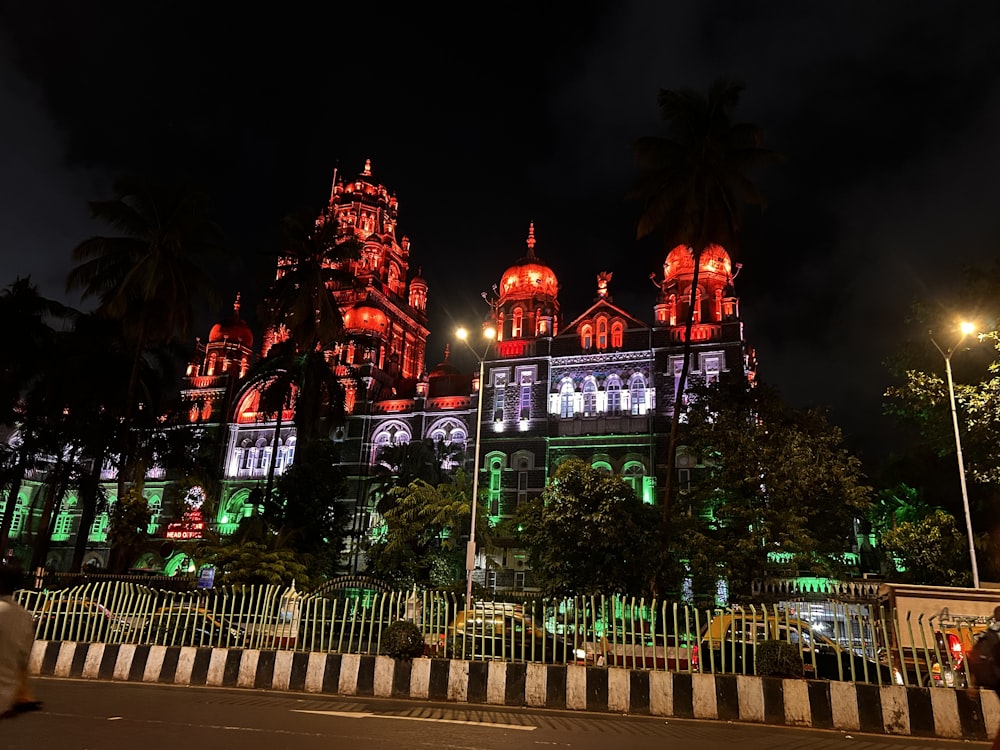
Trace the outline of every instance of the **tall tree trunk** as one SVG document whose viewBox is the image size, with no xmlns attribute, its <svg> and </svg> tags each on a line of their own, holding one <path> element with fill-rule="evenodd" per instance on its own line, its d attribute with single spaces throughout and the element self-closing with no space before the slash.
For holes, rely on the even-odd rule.
<svg viewBox="0 0 1000 750">
<path fill-rule="evenodd" d="M 0 561 L 6 560 L 7 554 L 11 546 L 9 537 L 18 497 L 24 478 L 26 469 L 25 462 L 25 457 L 20 450 L 16 467 L 7 485 L 6 504 L 2 519 L 0 519 Z"/>
<path fill-rule="evenodd" d="M 51 477 L 52 482 L 47 482 L 47 489 L 38 528 L 34 542 L 30 568 L 33 571 L 45 566 L 52 535 L 54 522 L 57 518 L 59 510 L 67 489 L 68 481 L 68 464 L 60 457 Z"/>
<path fill-rule="evenodd" d="M 116 499 L 122 497 L 126 489 L 128 478 L 127 474 L 131 469 L 130 451 L 133 427 L 134 404 L 139 378 L 145 343 L 146 329 L 146 313 L 143 311 L 141 324 L 138 335 L 126 392 L 126 398 L 123 415 L 120 453 L 118 465 L 117 486 L 117 494 Z"/>
<path fill-rule="evenodd" d="M 684 404 L 684 397 L 690 366 L 692 344 L 691 340 L 693 327 L 695 307 L 698 300 L 698 286 L 700 266 L 701 247 L 696 251 L 692 248 L 694 259 L 694 270 L 685 326 L 682 368 L 675 395 L 668 449 L 663 510 L 661 525 L 664 546 L 669 540 L 669 536 L 674 495 L 676 491 L 676 455 L 678 446 L 679 426 Z"/>
<path fill-rule="evenodd" d="M 268 466 L 268 470 L 263 501 L 266 509 L 271 501 L 271 497 L 274 481 L 275 468 L 277 457 L 284 406 L 284 401 L 277 413 L 275 430 L 272 442 L 273 447 L 272 452 Z"/>
<path fill-rule="evenodd" d="M 89 539 L 89 533 L 94 520 L 97 516 L 99 495 L 100 477 L 105 452 L 102 448 L 98 456 L 94 457 L 92 466 L 90 471 L 81 476 L 79 483 L 79 497 L 81 504 L 81 513 L 79 525 L 74 544 L 74 552 L 70 568 L 71 572 L 79 572 L 82 568 Z"/>
</svg>

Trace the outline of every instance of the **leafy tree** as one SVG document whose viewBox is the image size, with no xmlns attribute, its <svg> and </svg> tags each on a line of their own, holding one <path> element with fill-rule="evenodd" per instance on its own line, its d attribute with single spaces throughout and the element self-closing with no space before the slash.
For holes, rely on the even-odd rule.
<svg viewBox="0 0 1000 750">
<path fill-rule="evenodd" d="M 657 511 L 639 500 L 629 484 L 621 476 L 612 476 L 595 469 L 578 459 L 570 458 L 560 464 L 540 496 L 519 506 L 516 515 L 519 542 L 526 550 L 543 595 L 556 597 L 618 593 L 643 594 L 649 573 L 647 563 L 654 544 Z"/>
<path fill-rule="evenodd" d="M 338 448 L 330 440 L 315 440 L 297 448 L 295 462 L 277 481 L 274 495 L 264 501 L 264 518 L 289 547 L 308 557 L 310 578 L 321 579 L 335 573 L 346 536 L 350 510 L 346 504 L 337 500 L 343 494 L 344 482 L 340 468 Z"/>
<path fill-rule="evenodd" d="M 641 174 L 628 196 L 642 202 L 643 208 L 636 235 L 640 239 L 660 230 L 668 250 L 679 245 L 687 246 L 694 259 L 694 271 L 686 314 L 682 370 L 675 398 L 669 443 L 662 520 L 664 533 L 668 530 L 675 487 L 675 465 L 678 434 L 691 358 L 692 331 L 697 300 L 701 256 L 710 245 L 720 245 L 732 252 L 739 234 L 741 207 L 746 204 L 764 206 L 764 198 L 746 174 L 753 168 L 778 159 L 777 153 L 762 148 L 763 136 L 761 129 L 751 124 L 736 122 L 734 117 L 743 89 L 743 83 L 720 79 L 710 87 L 707 96 L 689 89 L 660 90 L 658 100 L 662 118 L 667 124 L 666 137 L 642 137 L 633 142 L 632 149 Z"/>
<path fill-rule="evenodd" d="M 118 498 L 111 507 L 108 541 L 111 548 L 109 569 L 119 572 L 128 568 L 136 557 L 148 538 L 147 530 L 152 516 L 147 500 L 136 489 L 131 489 Z"/>
<path fill-rule="evenodd" d="M 383 514 L 384 536 L 369 549 L 369 572 L 401 588 L 408 588 L 415 584 L 445 587 L 461 582 L 464 572 L 464 541 L 470 528 L 471 506 L 471 483 L 463 471 L 458 471 L 453 481 L 443 481 L 436 486 L 416 477 L 408 485 L 395 487 L 389 491 L 388 507 Z M 478 504 L 477 538 L 487 543 L 489 524 L 488 517 L 482 504 Z"/>
<path fill-rule="evenodd" d="M 888 577 L 914 584 L 956 586 L 971 586 L 971 572 L 968 568 L 966 536 L 956 526 L 954 517 L 939 508 L 920 520 L 903 522 L 881 536 L 880 543 L 885 553 L 892 557 L 902 569 L 901 573 L 892 571 Z"/>
<path fill-rule="evenodd" d="M 418 479 L 435 486 L 451 481 L 451 474 L 444 467 L 446 463 L 461 456 L 463 452 L 460 447 L 427 439 L 390 444 L 383 447 L 376 456 L 371 484 L 371 494 L 375 501 L 375 510 L 382 515 L 392 507 L 397 496 L 394 490 L 408 486 L 413 480 Z"/>
<path fill-rule="evenodd" d="M 25 400 L 30 392 L 43 392 L 38 386 L 45 376 L 59 371 L 61 364 L 54 357 L 61 324 L 72 321 L 78 313 L 56 302 L 42 297 L 30 278 L 19 278 L 0 294 L 0 325 L 7 335 L 7 354 L 0 365 L 0 425 L 12 432 L 5 448 L 3 479 L 0 490 L 6 490 L 6 506 L 0 524 L 0 560 L 5 558 L 15 504 L 26 472 L 34 468 L 44 452 L 41 433 L 42 417 L 25 409 Z"/>
<path fill-rule="evenodd" d="M 911 523 L 918 522 L 934 512 L 941 509 L 929 504 L 919 489 L 901 483 L 893 488 L 879 490 L 872 505 L 868 511 L 867 516 L 875 533 L 881 535 L 897 527 L 902 523 Z"/>
<path fill-rule="evenodd" d="M 990 535 L 1000 522 L 997 502 L 1000 498 L 1000 358 L 1000 333 L 990 332 L 983 335 L 978 356 L 991 351 L 993 360 L 977 370 L 966 371 L 967 382 L 953 381 L 970 512 L 979 559 L 994 574 L 1000 567 L 996 546 Z M 965 510 L 961 500 L 954 429 L 947 383 L 938 372 L 911 368 L 902 371 L 900 384 L 888 387 L 885 392 L 885 411 L 907 429 L 913 453 L 925 457 L 923 464 L 907 463 L 903 469 L 930 486 L 923 491 L 941 498 L 945 512 L 964 517 Z M 927 364 L 943 370 L 940 356 Z M 927 477 L 926 465 L 937 469 Z"/>
<path fill-rule="evenodd" d="M 309 572 L 309 556 L 300 553 L 287 544 L 287 538 L 273 531 L 259 516 L 251 516 L 244 519 L 235 533 L 227 539 L 222 539 L 211 533 L 194 547 L 194 557 L 199 565 L 209 564 L 216 568 L 216 586 L 271 584 L 287 586 L 294 582 L 299 588 L 308 588 L 311 583 Z"/>
<path fill-rule="evenodd" d="M 863 517 L 872 501 L 872 489 L 868 486 L 859 461 L 844 448 L 841 431 L 816 410 L 790 410 L 783 404 L 776 390 L 761 383 L 751 389 L 741 382 L 697 388 L 687 413 L 686 450 L 699 459 L 699 467 L 693 474 L 691 486 L 677 506 L 671 550 L 689 562 L 696 595 L 713 596 L 717 578 L 727 578 L 732 599 L 749 598 L 752 582 L 777 575 L 796 575 L 803 570 L 833 577 L 843 572 L 842 555 L 852 547 L 854 519 Z"/>
</svg>

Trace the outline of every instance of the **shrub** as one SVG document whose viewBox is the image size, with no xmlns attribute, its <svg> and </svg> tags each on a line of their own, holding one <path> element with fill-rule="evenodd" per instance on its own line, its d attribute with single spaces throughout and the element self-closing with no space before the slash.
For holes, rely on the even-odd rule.
<svg viewBox="0 0 1000 750">
<path fill-rule="evenodd" d="M 800 678 L 804 676 L 803 661 L 796 645 L 785 641 L 775 640 L 767 640 L 756 643 L 755 666 L 757 676 L 772 676 L 777 677 Z"/>
<path fill-rule="evenodd" d="M 410 659 L 423 655 L 425 647 L 424 638 L 418 626 L 410 621 L 397 620 L 388 626 L 382 636 L 382 653 L 397 659 Z"/>
</svg>

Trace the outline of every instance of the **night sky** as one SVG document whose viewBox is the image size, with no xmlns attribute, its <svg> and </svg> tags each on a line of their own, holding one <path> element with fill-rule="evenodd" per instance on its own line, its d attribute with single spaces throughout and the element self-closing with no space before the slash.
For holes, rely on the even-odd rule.
<svg viewBox="0 0 1000 750">
<path fill-rule="evenodd" d="M 481 296 L 524 251 L 528 224 L 535 222 L 538 256 L 553 267 L 562 285 L 560 298 L 566 323 L 592 302 L 597 271 L 612 271 L 615 303 L 650 321 L 655 290 L 648 277 L 661 269 L 665 250 L 654 242 L 634 240 L 638 206 L 624 199 L 636 172 L 628 144 L 638 136 L 663 134 L 656 99 L 659 88 L 705 89 L 718 76 L 739 79 L 746 85 L 739 116 L 764 128 L 766 146 L 785 154 L 785 163 L 754 175 L 769 200 L 766 211 L 749 210 L 741 246 L 732 248 L 747 337 L 758 351 L 760 379 L 775 384 L 794 406 L 824 406 L 861 451 L 887 444 L 880 397 L 890 378 L 881 362 L 904 335 L 911 301 L 947 299 L 965 265 L 994 263 L 1000 227 L 1000 43 L 1000 2 L 741 2 L 716 0 L 463 4 L 366 4 L 345 12 L 346 3 L 261 5 L 151 0 L 129 3 L 0 0 L 0 285 L 29 274 L 44 294 L 84 307 L 63 288 L 74 244 L 109 229 L 90 220 L 87 200 L 110 197 L 113 178 L 131 172 L 187 174 L 208 184 L 239 262 L 218 270 L 225 300 L 241 291 L 249 321 L 271 276 L 282 215 L 325 203 L 335 168 L 351 177 L 371 158 L 373 174 L 400 198 L 399 232 L 412 238 L 412 258 L 430 284 L 431 328 L 427 364 L 439 362 L 456 323 L 473 324 L 487 311 Z"/>
</svg>

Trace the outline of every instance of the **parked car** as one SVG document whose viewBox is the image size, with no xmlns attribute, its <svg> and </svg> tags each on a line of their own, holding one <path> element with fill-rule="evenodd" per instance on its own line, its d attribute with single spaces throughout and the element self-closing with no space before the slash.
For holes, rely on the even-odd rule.
<svg viewBox="0 0 1000 750">
<path fill-rule="evenodd" d="M 791 617 L 734 612 L 718 614 L 712 618 L 702 633 L 700 660 L 702 671 L 756 674 L 756 644 L 763 640 L 779 640 L 788 642 L 800 647 L 803 660 L 804 676 L 808 678 L 892 684 L 902 684 L 902 673 L 879 660 L 842 647 L 823 635 L 813 630 L 807 621 Z"/>
<path fill-rule="evenodd" d="M 33 613 L 37 640 L 89 641 L 102 642 L 130 629 L 127 622 L 115 616 L 106 606 L 87 598 L 75 598 L 54 597 L 44 600 L 40 608 Z"/>
<path fill-rule="evenodd" d="M 188 605 L 171 605 L 156 609 L 142 627 L 142 636 L 145 642 L 155 644 L 212 647 L 244 648 L 246 641 L 246 630 L 238 625 L 228 622 L 220 616 L 209 612 L 205 608 Z"/>
<path fill-rule="evenodd" d="M 448 656 L 463 659 L 499 659 L 553 663 L 563 663 L 575 661 L 585 658 L 584 652 L 562 637 L 547 631 L 529 614 L 525 613 L 521 605 L 505 603 L 481 602 L 475 604 L 472 610 L 461 610 L 456 613 L 442 637 L 444 642 L 441 651 Z"/>
</svg>

